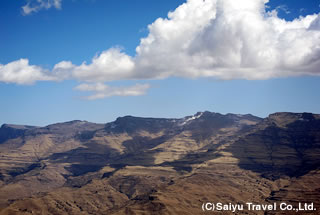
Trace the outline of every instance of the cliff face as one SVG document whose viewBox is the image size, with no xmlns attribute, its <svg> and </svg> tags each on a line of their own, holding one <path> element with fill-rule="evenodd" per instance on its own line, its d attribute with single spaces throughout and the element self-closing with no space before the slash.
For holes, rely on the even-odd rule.
<svg viewBox="0 0 320 215">
<path fill-rule="evenodd" d="M 31 126 L 17 125 L 13 125 L 5 124 L 1 126 L 0 131 L 0 144 L 5 142 L 6 141 L 10 139 L 12 139 L 23 136 L 26 130 L 31 129 L 36 127 Z"/>
<path fill-rule="evenodd" d="M 257 172 L 270 179 L 277 179 L 283 176 L 296 177 L 302 176 L 312 170 L 317 169 L 320 165 L 320 120 L 318 115 L 316 115 L 305 113 L 301 114 L 283 113 L 277 113 L 271 115 L 254 128 L 253 131 L 245 135 L 233 144 L 230 149 L 234 156 L 239 159 L 239 167 Z"/>
<path fill-rule="evenodd" d="M 306 113 L 275 113 L 264 119 L 249 115 L 228 114 L 224 115 L 210 112 L 201 112 L 179 119 L 144 118 L 128 116 L 119 118 L 113 122 L 105 124 L 96 124 L 83 121 L 74 121 L 41 127 L 3 125 L 0 129 L 0 213 L 5 214 L 131 214 L 200 214 L 201 204 L 207 201 L 243 203 L 247 202 L 268 203 L 276 201 L 293 201 L 299 199 L 319 205 L 320 201 L 319 169 L 320 165 L 320 115 Z M 250 214 L 257 214 L 254 212 L 246 211 Z"/>
</svg>

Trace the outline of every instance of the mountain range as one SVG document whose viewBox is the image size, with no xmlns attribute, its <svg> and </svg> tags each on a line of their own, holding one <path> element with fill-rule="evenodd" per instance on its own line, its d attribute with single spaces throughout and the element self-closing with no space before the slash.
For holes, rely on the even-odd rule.
<svg viewBox="0 0 320 215">
<path fill-rule="evenodd" d="M 175 119 L 135 117 L 131 116 L 119 117 L 114 122 L 100 124 L 77 120 L 49 125 L 44 127 L 3 124 L 0 129 L 0 214 L 177 214 L 202 214 L 202 203 L 213 202 L 244 204 L 251 202 L 258 204 L 278 204 L 285 202 L 296 206 L 300 203 L 313 203 L 319 210 L 309 211 L 256 211 L 249 210 L 239 211 L 235 214 L 320 214 L 320 114 L 307 113 L 292 113 L 284 112 L 272 114 L 265 118 L 261 118 L 248 114 L 222 114 L 205 111 L 194 115 Z M 229 210 L 221 214 L 232 214 Z"/>
</svg>

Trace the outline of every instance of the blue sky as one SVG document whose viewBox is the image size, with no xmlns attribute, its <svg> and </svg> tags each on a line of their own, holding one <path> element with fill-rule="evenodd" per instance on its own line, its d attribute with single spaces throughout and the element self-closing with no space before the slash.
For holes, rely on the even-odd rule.
<svg viewBox="0 0 320 215">
<path fill-rule="evenodd" d="M 2 0 L 0 4 L 0 99 L 1 103 L 0 124 L 6 123 L 40 125 L 77 119 L 95 122 L 107 122 L 115 120 L 119 116 L 130 115 L 160 117 L 181 117 L 205 110 L 223 113 L 249 113 L 263 117 L 274 112 L 283 111 L 320 113 L 320 91 L 319 62 L 320 33 L 319 0 L 306 1 L 272 0 L 265 5 L 253 3 L 248 0 L 242 0 L 235 4 L 231 1 L 209 0 L 204 4 L 199 1 L 165 0 L 158 1 L 142 0 L 59 0 L 41 1 L 42 5 L 36 1 Z"/>
</svg>

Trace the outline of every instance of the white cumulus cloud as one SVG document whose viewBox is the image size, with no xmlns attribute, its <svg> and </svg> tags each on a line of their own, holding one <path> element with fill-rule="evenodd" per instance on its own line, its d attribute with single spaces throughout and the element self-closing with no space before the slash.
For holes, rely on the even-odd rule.
<svg viewBox="0 0 320 215">
<path fill-rule="evenodd" d="M 302 75 L 319 75 L 320 45 L 320 31 L 308 29 L 318 18 L 320 14 L 316 14 L 298 18 L 291 22 L 279 18 L 276 13 L 268 13 L 265 9 L 266 0 L 208 0 L 204 1 L 190 0 L 168 15 L 168 19 L 160 18 L 148 27 L 150 32 L 147 38 L 142 39 L 140 44 L 137 48 L 136 65 L 136 74 L 144 73 L 147 78 L 177 76 L 190 78 L 205 77 L 212 77 L 220 79 L 264 79 Z"/>
<path fill-rule="evenodd" d="M 21 60 L 14 61 L 9 63 L 5 65 L 0 64 L 0 80 L 1 82 L 10 83 L 23 84 L 25 85 L 32 84 L 37 81 L 43 81 L 56 80 L 56 78 L 52 76 L 48 75 L 48 71 L 45 70 L 38 66 L 33 65 L 29 65 L 29 63 L 28 59 L 19 59 Z"/>
<path fill-rule="evenodd" d="M 23 15 L 29 15 L 33 13 L 37 12 L 43 9 L 49 9 L 52 7 L 56 8 L 57 9 L 61 9 L 61 4 L 62 0 L 28 0 L 26 6 L 25 4 L 22 8 Z"/>
<path fill-rule="evenodd" d="M 137 84 L 133 86 L 125 87 L 113 87 L 106 85 L 102 83 L 97 83 L 91 84 L 83 83 L 85 84 L 81 84 L 76 87 L 75 86 L 75 90 L 93 92 L 93 94 L 83 98 L 86 99 L 91 100 L 100 99 L 113 96 L 138 96 L 146 94 L 146 91 L 150 88 L 150 84 Z"/>
<path fill-rule="evenodd" d="M 106 81 L 120 80 L 125 79 L 129 79 L 134 78 L 132 72 L 134 69 L 135 63 L 131 57 L 121 52 L 120 48 L 112 48 L 103 52 L 99 55 L 94 57 L 91 64 L 83 63 L 79 66 L 73 66 L 71 72 L 72 70 L 72 77 L 80 80 L 101 82 Z M 71 69 L 71 64 L 70 67 Z"/>
<path fill-rule="evenodd" d="M 70 66 L 71 76 L 76 79 L 86 81 L 104 81 L 142 79 L 154 79 L 165 78 L 174 76 L 188 78 L 210 77 L 220 79 L 244 79 L 255 80 L 304 75 L 319 75 L 320 57 L 320 43 L 319 14 L 315 14 L 304 17 L 300 17 L 292 21 L 287 21 L 278 17 L 276 9 L 271 12 L 266 12 L 266 6 L 267 0 L 207 0 L 203 1 L 195 0 L 189 0 L 174 11 L 169 13 L 167 19 L 159 18 L 153 23 L 148 26 L 149 34 L 146 38 L 142 38 L 140 44 L 136 49 L 136 56 L 132 57 L 127 55 L 118 48 L 111 48 L 94 57 L 91 63 L 84 63 L 78 66 L 74 65 Z"/>
<path fill-rule="evenodd" d="M 74 79 L 85 83 L 79 90 L 84 86 L 100 86 L 104 82 L 119 80 L 162 79 L 169 77 L 197 78 L 208 77 L 227 80 L 234 79 L 260 80 L 273 78 L 320 74 L 320 14 L 314 14 L 303 17 L 299 17 L 292 21 L 287 21 L 278 17 L 277 12 L 282 6 L 270 12 L 265 11 L 268 0 L 188 0 L 175 10 L 169 13 L 167 18 L 159 18 L 148 26 L 149 33 L 147 37 L 142 38 L 134 56 L 129 56 L 119 48 L 111 48 L 95 56 L 90 63 L 84 62 L 80 65 L 76 65 L 69 61 L 63 61 L 55 65 L 50 74 L 57 80 Z M 1 81 L 13 83 L 31 83 L 35 81 L 49 79 L 42 68 L 35 66 L 31 66 L 24 60 L 23 66 L 17 66 L 13 69 L 7 69 L 18 62 L 13 62 L 6 65 L 1 65 L 0 72 Z M 105 97 L 116 94 L 121 91 L 107 87 L 111 94 L 96 89 L 91 91 L 96 92 L 95 97 Z M 44 2 L 57 8 L 61 7 L 61 0 L 48 1 L 36 0 L 40 5 Z"/>
</svg>

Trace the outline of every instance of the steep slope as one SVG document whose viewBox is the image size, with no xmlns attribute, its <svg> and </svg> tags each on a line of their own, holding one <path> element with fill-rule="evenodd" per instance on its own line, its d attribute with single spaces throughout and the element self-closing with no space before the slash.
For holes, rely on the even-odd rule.
<svg viewBox="0 0 320 215">
<path fill-rule="evenodd" d="M 285 113 L 277 113 L 271 115 L 256 127 L 255 130 L 242 138 L 230 147 L 230 152 L 232 152 L 234 156 L 240 160 L 239 164 L 241 168 L 247 169 L 261 173 L 265 177 L 272 179 L 276 179 L 282 176 L 297 177 L 304 175 L 310 171 L 320 167 L 320 116 L 306 113 L 299 114 Z"/>
<path fill-rule="evenodd" d="M 249 115 L 223 114 L 207 112 L 200 113 L 180 119 L 162 119 L 131 117 L 133 116 L 119 117 L 116 121 L 102 125 L 77 121 L 24 130 L 23 135 L 7 139 L 0 145 L 1 149 L 2 182 L 0 189 L 1 209 L 0 214 L 195 214 L 201 213 L 201 204 L 207 202 L 239 203 L 253 202 L 263 204 L 285 201 L 292 204 L 300 202 L 312 202 L 320 209 L 320 170 L 320 115 L 305 113 L 275 113 L 264 119 Z M 274 214 L 280 211 L 243 211 L 238 214 Z"/>
<path fill-rule="evenodd" d="M 0 144 L 5 142 L 6 141 L 10 139 L 15 139 L 15 138 L 23 136 L 26 131 L 30 129 L 37 128 L 33 126 L 17 125 L 3 124 L 0 129 Z"/>
<path fill-rule="evenodd" d="M 46 159 L 53 154 L 71 150 L 76 148 L 83 147 L 83 143 L 76 138 L 81 132 L 94 130 L 103 128 L 102 124 L 97 124 L 79 121 L 73 121 L 71 122 L 63 123 L 51 125 L 44 127 L 16 126 L 10 126 L 9 130 L 7 125 L 2 126 L 0 130 L 2 134 L 11 130 L 10 135 L 6 135 L 6 137 L 0 146 L 0 155 L 1 159 L 0 166 L 1 185 L 0 192 L 0 205 L 9 199 L 14 199 L 29 196 L 39 192 L 45 192 L 61 186 L 66 182 L 64 175 L 69 173 L 64 169 L 69 164 L 55 164 Z M 14 134 L 12 131 L 14 128 Z"/>
</svg>

